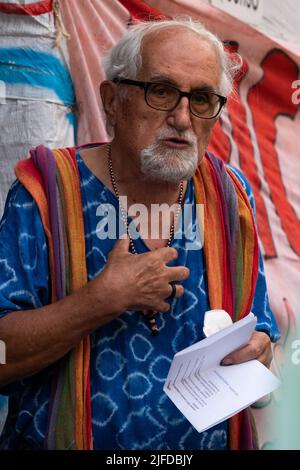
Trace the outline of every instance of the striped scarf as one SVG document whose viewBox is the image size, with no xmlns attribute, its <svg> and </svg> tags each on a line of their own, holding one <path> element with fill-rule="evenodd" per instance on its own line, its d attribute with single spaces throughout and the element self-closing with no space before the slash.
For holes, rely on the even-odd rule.
<svg viewBox="0 0 300 470">
<path fill-rule="evenodd" d="M 234 320 L 240 319 L 249 313 L 252 303 L 258 271 L 258 244 L 254 219 L 247 195 L 235 175 L 217 158 L 207 152 L 194 177 L 196 204 L 204 204 L 204 233 L 209 234 L 205 236 L 204 253 L 208 279 L 208 295 L 211 309 L 225 309 Z M 52 303 L 73 292 L 87 283 L 83 213 L 81 201 L 80 180 L 76 157 L 76 148 L 50 150 L 42 145 L 31 151 L 31 158 L 20 161 L 16 167 L 16 175 L 33 197 L 38 206 L 48 243 L 52 293 Z M 92 449 L 91 399 L 90 394 L 90 337 L 82 339 L 79 345 L 57 363 L 57 373 L 53 383 L 45 447 L 49 449 Z M 251 449 L 256 447 L 249 410 L 244 410 L 230 419 L 229 429 L 231 449 Z"/>
</svg>

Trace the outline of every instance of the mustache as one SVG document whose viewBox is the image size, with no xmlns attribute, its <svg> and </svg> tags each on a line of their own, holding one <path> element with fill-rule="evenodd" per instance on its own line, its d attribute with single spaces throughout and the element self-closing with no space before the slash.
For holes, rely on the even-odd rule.
<svg viewBox="0 0 300 470">
<path fill-rule="evenodd" d="M 196 135 L 192 131 L 188 130 L 189 131 L 178 131 L 166 129 L 162 129 L 157 136 L 157 140 L 159 141 L 167 139 L 178 139 L 187 141 L 190 145 L 196 145 L 197 141 Z"/>
</svg>

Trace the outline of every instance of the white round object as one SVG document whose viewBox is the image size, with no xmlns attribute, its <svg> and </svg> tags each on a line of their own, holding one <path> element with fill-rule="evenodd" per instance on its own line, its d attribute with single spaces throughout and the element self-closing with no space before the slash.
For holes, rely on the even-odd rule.
<svg viewBox="0 0 300 470">
<path fill-rule="evenodd" d="M 204 318 L 204 322 L 203 331 L 206 337 L 210 336 L 225 328 L 229 326 L 233 323 L 231 318 L 229 314 L 224 310 L 219 309 L 210 310 L 205 312 Z"/>
</svg>

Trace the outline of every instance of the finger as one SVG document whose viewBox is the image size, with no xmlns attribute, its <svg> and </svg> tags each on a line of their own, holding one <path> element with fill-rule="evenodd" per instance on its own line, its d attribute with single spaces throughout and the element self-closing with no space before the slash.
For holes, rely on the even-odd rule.
<svg viewBox="0 0 300 470">
<path fill-rule="evenodd" d="M 159 312 L 166 313 L 170 310 L 170 306 L 168 302 L 163 301 L 159 301 L 154 305 L 152 306 L 153 310 L 155 310 Z"/>
<path fill-rule="evenodd" d="M 171 291 L 168 296 L 167 299 L 167 300 L 171 300 L 175 297 L 176 293 L 176 286 L 175 282 L 171 282 L 167 284 L 169 284 L 169 289 L 171 289 Z"/>
<path fill-rule="evenodd" d="M 166 267 L 166 271 L 168 280 L 169 282 L 176 281 L 184 280 L 188 278 L 190 274 L 190 270 L 186 267 L 182 266 L 177 266 L 173 267 Z"/>
<path fill-rule="evenodd" d="M 262 331 L 254 331 L 254 332 L 251 339 L 253 341 L 253 345 L 257 348 L 258 352 L 256 359 L 261 362 L 268 367 L 270 366 L 273 356 L 270 338 L 268 334 Z"/>
<path fill-rule="evenodd" d="M 271 363 L 273 359 L 273 352 L 270 344 L 266 347 L 265 347 L 262 353 L 256 359 L 265 365 L 266 367 L 270 367 Z"/>
<path fill-rule="evenodd" d="M 184 289 L 182 285 L 178 284 L 176 284 L 172 282 L 173 283 L 169 283 L 169 292 L 167 297 L 166 298 L 166 299 L 171 300 L 176 297 L 177 298 L 181 297 L 183 295 L 184 291 Z"/>
<path fill-rule="evenodd" d="M 175 296 L 176 298 L 180 298 L 184 293 L 184 287 L 182 285 L 178 284 L 176 284 L 176 291 Z"/>
<path fill-rule="evenodd" d="M 252 347 L 253 346 L 249 344 L 231 353 L 224 358 L 221 363 L 223 365 L 229 365 L 242 363 L 253 359 L 256 359 L 257 355 L 257 351 Z"/>
<path fill-rule="evenodd" d="M 256 359 L 267 367 L 269 368 L 273 359 L 273 357 L 272 353 L 265 353 L 260 356 L 256 358 Z"/>
<path fill-rule="evenodd" d="M 117 240 L 113 248 L 113 251 L 121 254 L 122 253 L 128 253 L 129 249 L 130 241 L 128 236 L 125 237 L 127 238 L 121 238 Z"/>
<path fill-rule="evenodd" d="M 231 354 L 225 358 L 221 363 L 225 365 L 236 364 L 244 362 L 255 359 L 256 360 L 260 362 L 266 366 L 269 367 L 272 361 L 272 354 L 269 353 L 269 351 L 264 351 L 264 353 L 260 355 L 256 356 L 254 352 L 249 352 L 249 354 L 245 351 L 240 350 L 235 353 Z"/>
<path fill-rule="evenodd" d="M 178 256 L 178 253 L 176 249 L 171 247 L 163 247 L 165 248 L 160 248 L 150 253 L 153 254 L 153 255 L 158 257 L 165 263 L 175 260 Z"/>
<path fill-rule="evenodd" d="M 225 365 L 236 364 L 250 360 L 255 359 L 260 360 L 260 362 L 268 361 L 271 352 L 270 341 L 269 336 L 262 332 L 254 331 L 248 344 L 241 348 L 231 353 L 224 358 L 222 362 Z M 263 361 L 260 359 L 263 358 Z"/>
</svg>

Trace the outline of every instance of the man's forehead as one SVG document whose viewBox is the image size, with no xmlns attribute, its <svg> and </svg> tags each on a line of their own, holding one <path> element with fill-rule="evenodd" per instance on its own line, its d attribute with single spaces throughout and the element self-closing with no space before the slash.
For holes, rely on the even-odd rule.
<svg viewBox="0 0 300 470">
<path fill-rule="evenodd" d="M 176 83 L 178 78 L 188 75 L 199 76 L 205 75 L 207 79 L 219 76 L 220 70 L 220 63 L 214 46 L 205 39 L 200 37 L 197 33 L 185 28 L 171 28 L 173 29 L 162 30 L 154 34 L 150 34 L 144 38 L 141 50 L 142 58 L 142 62 L 140 72 L 140 78 L 155 80 L 156 76 L 166 77 Z"/>
<path fill-rule="evenodd" d="M 183 44 L 189 43 L 191 47 L 198 48 L 202 48 L 214 52 L 214 46 L 210 42 L 210 41 L 196 32 L 186 27 L 180 26 L 176 27 L 171 27 L 149 33 L 142 39 L 141 52 L 144 57 L 154 52 L 158 53 L 167 48 L 173 48 L 179 51 Z"/>
</svg>

